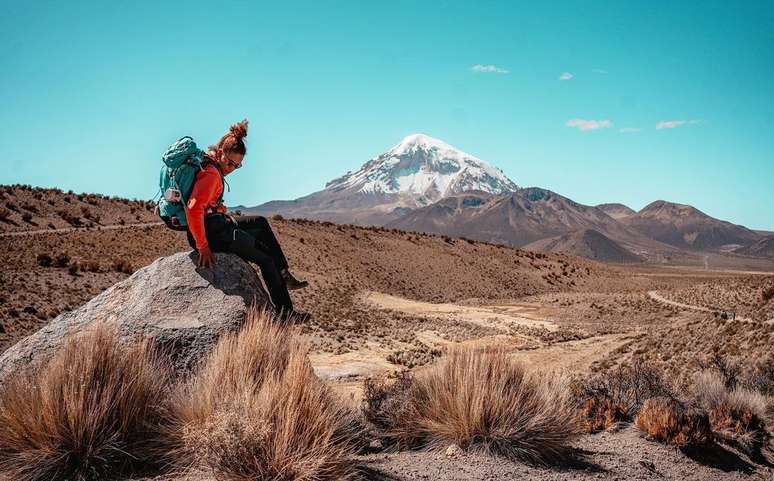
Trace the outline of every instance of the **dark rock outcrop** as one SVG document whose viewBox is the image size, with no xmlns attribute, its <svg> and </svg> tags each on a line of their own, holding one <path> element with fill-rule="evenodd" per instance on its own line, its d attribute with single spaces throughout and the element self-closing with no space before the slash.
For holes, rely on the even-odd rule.
<svg viewBox="0 0 774 481">
<path fill-rule="evenodd" d="M 149 336 L 171 356 L 177 369 L 187 369 L 194 365 L 211 347 L 221 334 L 238 329 L 244 320 L 250 306 L 254 303 L 259 306 L 266 304 L 268 299 L 254 268 L 233 254 L 215 254 L 216 263 L 213 269 L 198 268 L 196 254 L 185 252 L 158 259 L 148 266 L 135 272 L 132 276 L 106 290 L 78 309 L 60 315 L 39 331 L 24 339 L 0 355 L 0 384 L 9 375 L 29 365 L 43 361 L 50 357 L 68 336 L 87 330 L 93 323 L 104 322 L 114 324 L 122 340 L 129 341 Z"/>
</svg>

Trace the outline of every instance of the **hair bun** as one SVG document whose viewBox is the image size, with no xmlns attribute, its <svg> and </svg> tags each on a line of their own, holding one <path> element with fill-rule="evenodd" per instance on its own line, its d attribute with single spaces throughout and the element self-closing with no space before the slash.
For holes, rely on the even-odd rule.
<svg viewBox="0 0 774 481">
<path fill-rule="evenodd" d="M 243 138 L 247 136 L 248 122 L 247 118 L 244 120 L 235 124 L 230 127 L 230 133 L 238 140 Z"/>
</svg>

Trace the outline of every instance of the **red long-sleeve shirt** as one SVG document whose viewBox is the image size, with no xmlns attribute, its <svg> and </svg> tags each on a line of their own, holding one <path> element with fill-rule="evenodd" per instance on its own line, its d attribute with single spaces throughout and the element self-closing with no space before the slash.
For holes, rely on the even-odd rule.
<svg viewBox="0 0 774 481">
<path fill-rule="evenodd" d="M 205 168 L 199 171 L 196 175 L 193 189 L 186 207 L 186 218 L 189 230 L 194 238 L 196 243 L 197 249 L 201 250 L 208 245 L 205 231 L 204 218 L 207 213 L 215 212 L 226 213 L 226 207 L 220 200 L 223 190 L 223 183 L 221 175 L 214 165 L 208 164 Z"/>
</svg>

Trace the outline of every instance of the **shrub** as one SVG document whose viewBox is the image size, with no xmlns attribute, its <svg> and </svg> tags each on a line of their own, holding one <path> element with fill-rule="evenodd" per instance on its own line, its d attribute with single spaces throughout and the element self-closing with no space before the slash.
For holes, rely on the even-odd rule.
<svg viewBox="0 0 774 481">
<path fill-rule="evenodd" d="M 77 275 L 77 274 L 80 269 L 80 264 L 76 262 L 72 262 L 68 267 L 68 273 L 73 276 Z"/>
<path fill-rule="evenodd" d="M 66 267 L 69 265 L 70 261 L 69 255 L 66 253 L 61 253 L 56 256 L 56 257 L 54 261 L 54 265 L 57 267 Z"/>
<path fill-rule="evenodd" d="M 87 270 L 91 272 L 99 272 L 100 270 L 100 264 L 96 261 L 87 261 L 83 267 L 84 270 Z"/>
<path fill-rule="evenodd" d="M 571 413 L 572 407 L 566 382 L 562 377 L 527 373 L 521 365 L 512 361 L 504 350 L 494 349 L 478 350 L 457 348 L 444 361 L 411 377 L 407 374 L 394 383 L 381 385 L 373 383 L 367 384 L 364 413 L 367 418 L 384 432 L 384 440 L 401 448 L 440 448 L 453 443 L 465 449 L 474 449 L 532 462 L 547 463 L 561 460 L 569 454 L 567 443 L 575 434 Z"/>
<path fill-rule="evenodd" d="M 315 376 L 308 361 L 307 350 L 294 335 L 297 331 L 284 328 L 273 321 L 267 313 L 252 311 L 240 333 L 224 336 L 209 355 L 199 372 L 172 395 L 172 421 L 167 429 L 172 461 L 183 469 L 195 467 L 209 469 L 218 479 L 245 480 L 335 480 L 352 478 L 354 470 L 348 459 L 354 451 L 353 439 L 357 435 L 353 414 L 339 403 L 324 383 Z"/>
<path fill-rule="evenodd" d="M 699 362 L 699 365 L 702 369 L 716 372 L 722 380 L 726 388 L 732 389 L 737 386 L 741 373 L 741 367 L 738 362 L 725 357 L 716 350 L 707 359 Z"/>
<path fill-rule="evenodd" d="M 116 260 L 113 264 L 113 269 L 117 272 L 122 272 L 128 274 L 134 273 L 134 269 L 130 262 L 124 259 Z"/>
<path fill-rule="evenodd" d="M 774 356 L 767 357 L 768 358 L 758 362 L 751 371 L 746 382 L 749 387 L 767 396 L 774 396 Z"/>
<path fill-rule="evenodd" d="M 631 420 L 626 406 L 621 403 L 616 404 L 610 397 L 591 397 L 584 400 L 577 412 L 576 423 L 581 431 L 585 433 L 593 433 L 612 428 L 620 424 Z"/>
<path fill-rule="evenodd" d="M 272 217 L 272 220 L 279 221 L 285 220 L 284 219 L 284 217 L 282 215 L 278 214 L 274 214 Z"/>
<path fill-rule="evenodd" d="M 31 214 L 28 212 L 24 212 L 22 215 L 22 219 L 24 222 L 31 223 L 32 221 L 32 214 Z"/>
<path fill-rule="evenodd" d="M 11 213 L 12 212 L 8 209 L 3 207 L 0 207 L 0 221 L 5 221 L 10 217 Z"/>
<path fill-rule="evenodd" d="M 53 260 L 51 256 L 45 253 L 42 253 L 37 256 L 36 260 L 38 264 L 39 265 L 43 267 L 49 267 L 53 264 Z"/>
<path fill-rule="evenodd" d="M 761 394 L 742 387 L 728 388 L 720 374 L 710 371 L 704 371 L 698 374 L 694 382 L 693 389 L 697 404 L 708 412 L 712 428 L 722 438 L 739 444 L 749 451 L 759 451 L 768 441 L 769 435 L 765 425 L 766 407 L 766 398 Z"/>
<path fill-rule="evenodd" d="M 672 398 L 662 397 L 657 397 L 646 400 L 638 414 L 635 423 L 637 427 L 655 440 L 679 447 L 688 447 L 703 446 L 711 443 L 713 438 L 709 419 L 706 413 L 697 409 L 687 407 L 682 403 Z"/>
<path fill-rule="evenodd" d="M 162 414 L 161 407 L 169 377 L 166 363 L 145 342 L 128 346 L 119 343 L 113 330 L 100 325 L 92 331 L 67 341 L 62 349 L 36 372 L 30 371 L 9 379 L 0 389 L 0 478 L 18 481 L 34 481 L 54 479 L 67 479 L 75 481 L 99 480 L 132 470 L 156 458 L 153 441 L 158 438 L 155 428 Z"/>
<path fill-rule="evenodd" d="M 572 389 L 578 411 L 575 421 L 583 432 L 592 433 L 603 429 L 607 429 L 620 422 L 631 422 L 647 399 L 655 397 L 673 397 L 672 389 L 658 369 L 651 365 L 636 359 L 631 365 L 617 367 L 595 375 L 589 379 L 578 379 L 573 384 Z"/>
<path fill-rule="evenodd" d="M 762 304 L 765 304 L 774 297 L 774 285 L 771 285 L 766 288 L 762 289 L 761 294 L 761 298 Z"/>
</svg>

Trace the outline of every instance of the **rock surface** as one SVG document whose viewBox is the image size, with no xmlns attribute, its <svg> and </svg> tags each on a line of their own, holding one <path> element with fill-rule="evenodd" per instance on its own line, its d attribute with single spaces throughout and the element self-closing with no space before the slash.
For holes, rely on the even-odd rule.
<svg viewBox="0 0 774 481">
<path fill-rule="evenodd" d="M 149 336 L 172 357 L 176 367 L 180 369 L 190 368 L 203 356 L 222 333 L 235 330 L 242 324 L 251 305 L 266 305 L 268 298 L 254 269 L 234 254 L 215 254 L 216 263 L 213 269 L 197 268 L 197 255 L 191 252 L 183 252 L 158 259 L 146 267 L 137 271 L 130 277 L 106 290 L 78 309 L 60 315 L 39 331 L 21 341 L 0 355 L 0 383 L 11 374 L 28 365 L 43 361 L 52 355 L 68 336 L 83 331 L 96 322 L 114 323 L 122 340 L 131 340 Z"/>
</svg>

